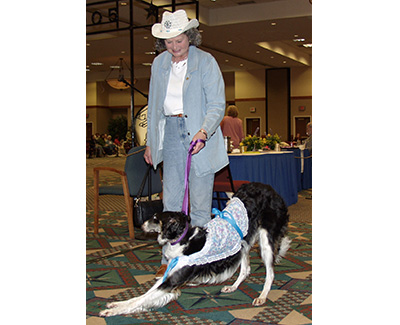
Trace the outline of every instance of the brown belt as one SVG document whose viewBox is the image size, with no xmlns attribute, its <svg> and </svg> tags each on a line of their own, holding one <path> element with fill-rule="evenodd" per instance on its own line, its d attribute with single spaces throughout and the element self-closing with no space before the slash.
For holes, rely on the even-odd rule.
<svg viewBox="0 0 400 325">
<path fill-rule="evenodd" d="M 165 115 L 168 117 L 182 117 L 185 115 L 181 114 L 178 114 L 174 115 Z"/>
</svg>

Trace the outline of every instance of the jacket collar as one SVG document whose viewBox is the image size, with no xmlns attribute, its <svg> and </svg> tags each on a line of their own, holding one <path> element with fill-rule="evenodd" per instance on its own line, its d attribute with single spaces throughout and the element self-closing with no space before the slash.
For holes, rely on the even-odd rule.
<svg viewBox="0 0 400 325">
<path fill-rule="evenodd" d="M 198 69 L 198 51 L 197 47 L 193 46 L 189 46 L 188 64 L 187 73 L 190 73 Z M 169 72 L 171 68 L 171 64 L 172 56 L 168 51 L 165 51 L 165 56 L 162 63 L 162 69 L 163 69 Z"/>
</svg>

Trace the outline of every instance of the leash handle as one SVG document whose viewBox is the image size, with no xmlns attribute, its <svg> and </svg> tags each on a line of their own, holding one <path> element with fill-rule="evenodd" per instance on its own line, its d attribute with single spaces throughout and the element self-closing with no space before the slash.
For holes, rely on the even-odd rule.
<svg viewBox="0 0 400 325">
<path fill-rule="evenodd" d="M 191 164 L 192 154 L 193 150 L 195 146 L 198 142 L 201 142 L 205 144 L 205 140 L 201 139 L 197 139 L 195 142 L 191 141 L 190 146 L 188 152 L 185 170 L 185 192 L 182 207 L 182 212 L 188 215 L 188 208 L 189 188 L 189 176 Z"/>
</svg>

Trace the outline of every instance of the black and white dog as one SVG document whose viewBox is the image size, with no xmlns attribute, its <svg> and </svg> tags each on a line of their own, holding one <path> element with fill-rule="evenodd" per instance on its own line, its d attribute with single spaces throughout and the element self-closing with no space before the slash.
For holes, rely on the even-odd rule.
<svg viewBox="0 0 400 325">
<path fill-rule="evenodd" d="M 110 316 L 124 314 L 136 313 L 162 307 L 171 301 L 176 300 L 180 294 L 179 288 L 186 284 L 191 285 L 221 283 L 230 278 L 240 266 L 240 273 L 234 284 L 223 288 L 221 292 L 228 293 L 234 292 L 249 274 L 251 270 L 250 266 L 249 251 L 258 239 L 262 259 L 266 267 L 266 277 L 263 289 L 259 297 L 253 300 L 253 306 L 259 306 L 265 303 L 274 278 L 273 264 L 278 263 L 290 247 L 290 239 L 285 236 L 287 230 L 289 215 L 283 199 L 275 192 L 271 186 L 259 183 L 249 183 L 241 186 L 234 196 L 231 201 L 235 200 L 244 207 L 245 223 L 236 219 L 236 226 L 225 222 L 225 228 L 231 227 L 236 236 L 242 235 L 239 239 L 238 244 L 232 243 L 230 244 L 239 248 L 231 251 L 231 255 L 222 252 L 222 256 L 229 255 L 218 260 L 204 260 L 199 264 L 196 257 L 208 245 L 212 249 L 219 244 L 208 243 L 214 233 L 208 228 L 190 226 L 190 218 L 181 212 L 164 212 L 156 215 L 144 223 L 143 230 L 147 232 L 157 232 L 159 244 L 166 245 L 165 255 L 169 261 L 169 267 L 164 278 L 158 280 L 148 292 L 141 296 L 124 301 L 107 304 L 107 309 L 100 312 L 100 316 Z M 231 239 L 235 236 L 223 234 L 222 237 Z M 221 233 L 220 227 L 215 234 Z M 171 266 L 175 261 L 175 267 Z"/>
</svg>

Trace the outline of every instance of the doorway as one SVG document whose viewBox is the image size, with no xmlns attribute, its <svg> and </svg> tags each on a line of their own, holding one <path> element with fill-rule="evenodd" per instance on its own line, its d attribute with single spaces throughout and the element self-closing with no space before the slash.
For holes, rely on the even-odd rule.
<svg viewBox="0 0 400 325">
<path fill-rule="evenodd" d="M 87 122 L 86 125 L 86 138 L 87 140 L 91 139 L 92 136 L 93 126 L 92 122 Z"/>
<path fill-rule="evenodd" d="M 256 131 L 257 130 L 257 135 L 260 136 L 260 118 L 245 118 L 246 120 L 246 125 L 245 136 L 248 135 L 254 135 L 254 134 Z M 258 128 L 258 130 L 256 129 Z"/>
<path fill-rule="evenodd" d="M 292 137 L 295 138 L 297 137 L 297 134 L 299 134 L 302 141 L 306 139 L 307 139 L 306 128 L 307 124 L 311 121 L 311 116 L 294 116 L 294 128 Z"/>
</svg>

